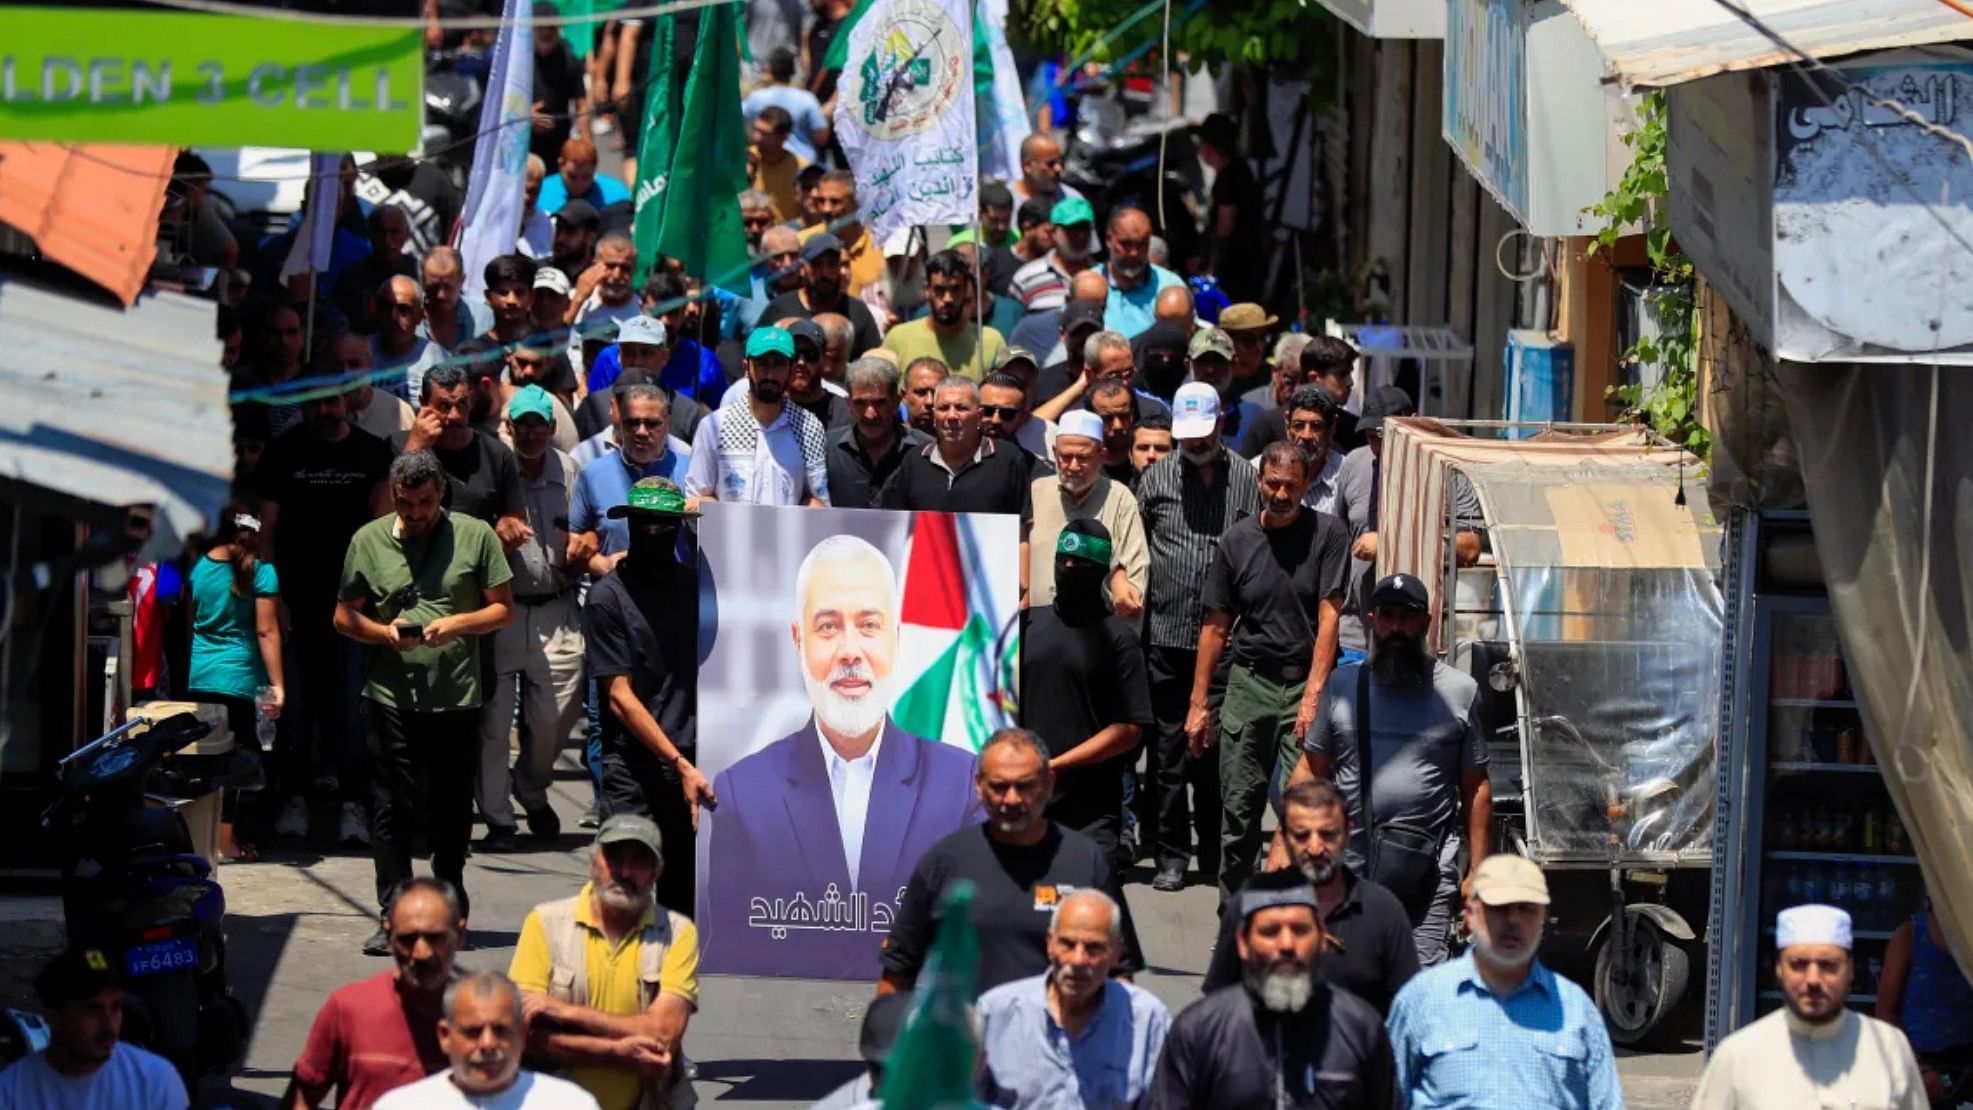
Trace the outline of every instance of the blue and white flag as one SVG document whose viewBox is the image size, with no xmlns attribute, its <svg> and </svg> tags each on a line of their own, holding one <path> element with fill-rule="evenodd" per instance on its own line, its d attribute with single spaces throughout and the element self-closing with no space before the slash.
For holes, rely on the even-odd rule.
<svg viewBox="0 0 1973 1110">
<path fill-rule="evenodd" d="M 484 267 L 491 259 L 516 251 L 525 204 L 525 165 L 530 146 L 532 119 L 534 54 L 531 0 L 505 0 L 500 33 L 496 43 L 479 125 L 479 132 L 458 241 L 465 270 L 464 296 L 475 299 L 484 296 Z"/>
<path fill-rule="evenodd" d="M 310 158 L 310 176 L 305 191 L 302 220 L 279 274 L 283 286 L 294 276 L 310 272 L 319 273 L 329 269 L 336 230 L 336 214 L 341 195 L 341 164 L 343 156 L 340 152 L 316 152 Z"/>
<path fill-rule="evenodd" d="M 974 33 L 985 37 L 992 65 L 993 77 L 990 90 L 978 93 L 979 170 L 982 176 L 995 177 L 1005 182 L 1018 181 L 1022 176 L 1018 150 L 1031 131 L 1020 76 L 1004 32 L 1008 17 L 1008 0 L 979 0 Z"/>
</svg>

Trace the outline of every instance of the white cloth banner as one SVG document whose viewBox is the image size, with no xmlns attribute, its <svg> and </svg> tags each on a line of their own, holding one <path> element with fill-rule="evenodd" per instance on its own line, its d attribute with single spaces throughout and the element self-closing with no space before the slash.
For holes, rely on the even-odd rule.
<svg viewBox="0 0 1973 1110">
<path fill-rule="evenodd" d="M 516 252 L 525 201 L 525 165 L 531 138 L 534 64 L 532 0 L 505 0 L 502 26 L 495 47 L 479 124 L 479 132 L 458 241 L 465 270 L 464 296 L 473 300 L 484 296 L 484 266 L 494 258 Z"/>
<path fill-rule="evenodd" d="M 877 0 L 851 30 L 845 67 L 840 78 L 834 121 L 835 131 L 857 177 L 861 220 L 877 242 L 904 226 L 969 223 L 975 220 L 978 167 L 969 0 Z"/>
<path fill-rule="evenodd" d="M 336 228 L 336 216 L 342 189 L 340 174 L 343 154 L 335 152 L 316 152 L 310 158 L 310 178 L 305 190 L 303 212 L 295 239 L 278 275 L 284 286 L 290 277 L 304 273 L 326 271 L 330 265 Z"/>
<path fill-rule="evenodd" d="M 1020 75 L 1005 35 L 1009 0 L 979 0 L 980 24 L 985 30 L 993 71 L 990 99 L 982 97 L 979 107 L 979 168 L 982 175 L 1012 182 L 1022 177 L 1018 150 L 1031 131 Z"/>
</svg>

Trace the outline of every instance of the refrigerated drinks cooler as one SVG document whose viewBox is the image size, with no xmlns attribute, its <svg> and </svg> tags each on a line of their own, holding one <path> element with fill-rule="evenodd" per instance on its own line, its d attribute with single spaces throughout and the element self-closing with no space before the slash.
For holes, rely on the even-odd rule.
<svg viewBox="0 0 1973 1110">
<path fill-rule="evenodd" d="M 1850 1005 L 1869 1013 L 1889 936 L 1924 901 L 1919 863 L 1881 778 L 1876 745 L 1864 724 L 1842 653 L 1805 514 L 1740 514 L 1728 530 L 1729 608 L 1722 706 L 1728 710 L 1718 798 L 1706 1041 L 1709 1049 L 1725 1035 L 1782 1005 L 1774 974 L 1774 914 L 1788 905 L 1820 901 L 1846 909 L 1853 915 L 1855 973 Z"/>
</svg>

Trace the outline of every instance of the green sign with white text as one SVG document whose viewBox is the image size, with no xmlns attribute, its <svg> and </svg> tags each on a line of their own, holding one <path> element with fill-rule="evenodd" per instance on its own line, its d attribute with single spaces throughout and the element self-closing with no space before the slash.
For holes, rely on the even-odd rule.
<svg viewBox="0 0 1973 1110">
<path fill-rule="evenodd" d="M 255 145 L 399 153 L 416 149 L 422 120 L 423 39 L 417 29 L 189 13 L 0 7 L 0 138 L 220 147 Z"/>
</svg>

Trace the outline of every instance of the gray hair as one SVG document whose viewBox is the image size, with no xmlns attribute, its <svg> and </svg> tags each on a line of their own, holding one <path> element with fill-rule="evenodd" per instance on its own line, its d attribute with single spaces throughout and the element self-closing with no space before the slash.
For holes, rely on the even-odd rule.
<svg viewBox="0 0 1973 1110">
<path fill-rule="evenodd" d="M 1056 935 L 1058 922 L 1061 915 L 1072 903 L 1095 901 L 1106 907 L 1109 914 L 1109 938 L 1112 944 L 1120 944 L 1122 937 L 1122 911 L 1116 900 L 1099 888 L 1079 888 L 1058 901 L 1052 910 L 1047 933 L 1052 937 Z"/>
<path fill-rule="evenodd" d="M 1101 352 L 1107 349 L 1119 349 L 1130 351 L 1130 340 L 1120 333 L 1112 330 L 1102 330 L 1091 335 L 1084 343 L 1084 365 L 1096 365 L 1100 360 Z"/>
<path fill-rule="evenodd" d="M 639 381 L 616 385 L 613 394 L 614 400 L 620 414 L 633 400 L 654 400 L 664 407 L 667 418 L 670 414 L 670 399 L 663 389 L 648 381 Z"/>
<path fill-rule="evenodd" d="M 431 893 L 440 898 L 446 908 L 449 920 L 455 925 L 464 917 L 464 907 L 457 888 L 447 881 L 428 876 L 415 876 L 395 884 L 385 900 L 385 922 L 389 923 L 395 906 L 407 895 L 420 891 Z M 413 454 L 430 456 L 429 452 L 420 451 Z"/>
<path fill-rule="evenodd" d="M 425 372 L 420 383 L 420 399 L 429 399 L 433 388 L 453 389 L 468 385 L 470 378 L 464 365 L 449 361 L 429 367 Z"/>
<path fill-rule="evenodd" d="M 772 205 L 771 198 L 764 192 L 750 188 L 740 192 L 737 197 L 740 209 L 771 209 Z"/>
<path fill-rule="evenodd" d="M 924 367 L 934 368 L 939 372 L 941 384 L 950 374 L 950 367 L 942 360 L 935 356 L 926 355 L 912 360 L 905 368 L 904 372 L 905 380 L 909 380 L 910 375 Z"/>
<path fill-rule="evenodd" d="M 428 450 L 421 449 L 398 456 L 390 466 L 389 475 L 392 487 L 411 489 L 418 488 L 429 482 L 443 484 L 446 480 L 446 474 L 435 454 Z"/>
<path fill-rule="evenodd" d="M 806 605 L 806 590 L 816 568 L 826 564 L 841 564 L 868 561 L 880 566 L 891 620 L 894 625 L 900 612 L 899 585 L 895 568 L 888 556 L 868 541 L 852 534 L 836 534 L 823 539 L 810 550 L 799 565 L 795 580 L 795 591 L 798 610 Z"/>
<path fill-rule="evenodd" d="M 635 244 L 630 234 L 618 230 L 604 233 L 596 243 L 596 248 L 599 252 L 605 246 L 627 250 L 634 256 L 636 252 Z"/>
<path fill-rule="evenodd" d="M 934 398 L 949 390 L 963 390 L 976 406 L 979 402 L 978 383 L 972 379 L 963 376 L 950 374 L 938 382 L 934 392 Z"/>
<path fill-rule="evenodd" d="M 823 330 L 827 343 L 841 343 L 847 345 L 853 342 L 854 332 L 852 322 L 846 317 L 836 313 L 820 313 L 812 319 Z"/>
<path fill-rule="evenodd" d="M 510 1004 L 512 1021 L 518 1033 L 524 1024 L 522 996 L 517 986 L 506 975 L 493 971 L 481 970 L 464 974 L 447 985 L 443 997 L 443 1014 L 448 1023 L 456 1021 L 456 1009 L 459 999 L 467 994 L 482 999 L 497 997 L 504 992 Z"/>
<path fill-rule="evenodd" d="M 1049 764 L 1049 756 L 1039 736 L 1028 729 L 1017 727 L 1005 727 L 994 732 L 982 746 L 979 752 L 979 762 L 983 766 L 984 757 L 993 749 L 1000 746 L 1013 746 L 1032 754 L 1046 770 Z"/>
<path fill-rule="evenodd" d="M 884 359 L 865 356 L 849 364 L 845 376 L 845 384 L 852 389 L 861 386 L 877 386 L 890 396 L 897 396 L 899 392 L 900 376 L 899 369 Z"/>
</svg>

